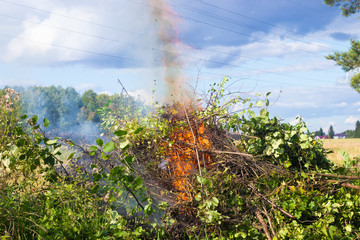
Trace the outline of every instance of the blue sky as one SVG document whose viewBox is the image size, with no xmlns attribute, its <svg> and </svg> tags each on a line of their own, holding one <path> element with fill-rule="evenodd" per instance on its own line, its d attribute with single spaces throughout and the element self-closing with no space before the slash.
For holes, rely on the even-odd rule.
<svg viewBox="0 0 360 240">
<path fill-rule="evenodd" d="M 167 17 L 179 39 L 171 48 L 178 52 L 178 64 L 176 73 L 194 87 L 196 80 L 198 92 L 206 91 L 210 84 L 221 81 L 225 75 L 231 76 L 232 89 L 241 91 L 245 96 L 272 91 L 271 100 L 275 101 L 269 111 L 291 123 L 298 115 L 303 117 L 312 131 L 317 130 L 321 127 L 326 131 L 330 125 L 334 126 L 336 132 L 354 128 L 356 120 L 360 120 L 360 95 L 349 87 L 350 74 L 345 73 L 332 62 L 323 57 L 335 50 L 348 50 L 350 38 L 360 39 L 360 19 L 356 16 L 346 18 L 340 15 L 339 9 L 329 7 L 320 0 L 305 1 L 297 0 L 279 0 L 275 1 L 261 0 L 225 0 L 221 1 L 209 0 L 167 0 L 173 10 L 167 9 L 163 12 Z M 48 86 L 52 85 L 71 86 L 82 92 L 88 89 L 93 89 L 98 92 L 122 92 L 117 80 L 121 80 L 129 92 L 148 101 L 161 96 L 165 90 L 164 77 L 164 70 L 161 65 L 163 44 L 159 38 L 160 21 L 165 19 L 153 17 L 154 9 L 165 9 L 163 0 L 64 0 L 60 1 L 42 0 L 0 0 L 0 87 L 7 85 L 19 85 L 24 86 L 37 85 Z M 151 90 L 155 90 L 155 97 Z"/>
</svg>

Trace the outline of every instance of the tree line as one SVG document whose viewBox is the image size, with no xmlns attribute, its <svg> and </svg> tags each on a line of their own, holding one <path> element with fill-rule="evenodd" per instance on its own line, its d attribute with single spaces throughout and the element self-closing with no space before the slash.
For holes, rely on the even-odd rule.
<svg viewBox="0 0 360 240">
<path fill-rule="evenodd" d="M 55 129 L 66 130 L 74 126 L 77 126 L 85 122 L 91 122 L 97 124 L 101 123 L 101 118 L 99 114 L 97 114 L 97 109 L 105 106 L 119 117 L 123 116 L 132 112 L 146 111 L 146 106 L 140 101 L 129 95 L 117 94 L 99 94 L 92 90 L 88 90 L 81 94 L 71 87 L 51 86 L 46 87 L 40 86 L 32 86 L 27 88 L 21 87 L 13 87 L 20 95 L 20 100 L 18 108 L 19 114 L 26 114 L 29 116 L 37 115 L 41 119 L 46 118 L 49 120 L 51 128 Z M 9 87 L 6 87 L 0 91 L 0 96 L 5 95 L 5 90 Z"/>
<path fill-rule="evenodd" d="M 358 120 L 355 125 L 355 130 L 347 130 L 344 132 L 342 133 L 344 134 L 348 137 L 346 138 L 360 138 L 360 121 Z M 334 138 L 335 132 L 333 126 L 331 125 L 328 130 L 328 131 L 327 135 L 323 130 L 321 127 L 318 131 L 313 132 L 314 136 L 327 136 L 331 139 Z"/>
</svg>

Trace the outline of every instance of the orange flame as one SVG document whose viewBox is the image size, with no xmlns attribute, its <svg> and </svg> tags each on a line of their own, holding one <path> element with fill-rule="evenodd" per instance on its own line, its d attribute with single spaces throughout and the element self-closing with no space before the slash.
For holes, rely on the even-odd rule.
<svg viewBox="0 0 360 240">
<path fill-rule="evenodd" d="M 209 134 L 203 123 L 198 125 L 197 126 L 196 121 L 189 121 L 190 124 L 177 128 L 171 135 L 170 137 L 173 142 L 172 146 L 167 149 L 167 158 L 170 170 L 173 177 L 173 185 L 179 194 L 178 200 L 189 200 L 189 183 L 187 177 L 192 173 L 202 167 L 208 167 L 211 162 L 210 155 L 205 151 L 211 149 L 211 144 L 209 140 Z M 176 121 L 172 123 L 176 125 Z"/>
</svg>

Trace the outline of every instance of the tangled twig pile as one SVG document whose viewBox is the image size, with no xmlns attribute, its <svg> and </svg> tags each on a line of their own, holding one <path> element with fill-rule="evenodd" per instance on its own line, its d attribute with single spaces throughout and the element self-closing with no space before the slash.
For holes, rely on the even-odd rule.
<svg viewBox="0 0 360 240">
<path fill-rule="evenodd" d="M 329 180 L 328 178 L 340 177 L 335 174 L 331 176 L 318 174 L 311 175 L 312 168 L 302 168 L 305 162 L 289 167 L 282 163 L 271 155 L 247 152 L 249 142 L 256 140 L 264 140 L 266 137 L 255 134 L 252 137 L 249 133 L 231 134 L 225 130 L 218 115 L 203 116 L 201 111 L 192 111 L 176 106 L 178 108 L 169 107 L 162 116 L 169 122 L 168 137 L 157 140 L 157 145 L 152 147 L 162 149 L 161 154 L 156 157 L 152 155 L 144 162 L 157 162 L 157 164 L 148 164 L 150 173 L 148 177 L 154 180 L 173 194 L 172 203 L 166 212 L 167 216 L 176 221 L 167 228 L 168 233 L 175 238 L 184 236 L 184 228 L 187 234 L 201 235 L 204 228 L 216 236 L 221 235 L 221 231 L 232 229 L 236 226 L 251 225 L 269 239 L 278 236 L 281 225 L 276 222 L 280 214 L 286 223 L 294 220 L 300 223 L 308 221 L 315 221 L 316 217 L 297 216 L 294 212 L 283 207 L 278 194 L 290 185 L 295 189 L 305 192 L 311 189 L 318 189 L 317 194 L 326 194 L 330 188 L 329 183 L 335 183 L 331 188 L 349 187 L 355 189 L 360 187 L 341 180 Z M 289 159 L 295 163 L 300 160 Z M 304 180 L 308 185 L 302 185 Z M 354 176 L 353 180 L 360 179 Z M 305 174 L 307 179 L 303 179 Z"/>
</svg>

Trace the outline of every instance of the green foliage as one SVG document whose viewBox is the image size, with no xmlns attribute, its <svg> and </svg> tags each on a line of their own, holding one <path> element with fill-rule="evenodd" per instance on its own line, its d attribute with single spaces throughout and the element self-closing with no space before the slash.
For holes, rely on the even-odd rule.
<svg viewBox="0 0 360 240">
<path fill-rule="evenodd" d="M 62 138 L 50 139 L 46 137 L 46 133 L 40 126 L 37 115 L 29 118 L 25 115 L 20 117 L 15 114 L 15 102 L 18 98 L 17 93 L 8 90 L 1 100 L 0 113 L 1 134 L 0 151 L 1 166 L 0 171 L 0 237 L 14 239 L 144 239 L 154 233 L 152 229 L 158 225 L 150 225 L 148 217 L 154 210 L 151 199 L 146 194 L 142 179 L 134 174 L 132 164 L 134 157 L 127 154 L 125 145 L 117 139 L 104 144 L 101 138 L 97 140 L 97 146 L 89 147 L 93 152 L 97 152 L 105 159 L 97 159 L 90 172 L 77 168 L 74 174 L 68 172 L 60 160 L 62 153 Z M 114 166 L 107 166 L 106 162 L 112 154 L 121 159 L 122 165 Z M 49 121 L 45 118 L 42 123 L 45 127 L 49 126 Z M 74 152 L 68 155 L 67 160 L 71 160 L 75 156 Z M 122 208 L 126 214 L 119 215 Z"/>
<path fill-rule="evenodd" d="M 355 74 L 351 77 L 350 82 L 351 87 L 357 91 L 358 92 L 360 92 L 360 73 L 356 73 L 358 74 Z"/>
<path fill-rule="evenodd" d="M 96 124 L 102 122 L 109 121 L 110 115 L 115 118 L 120 118 L 125 117 L 132 118 L 135 112 L 142 114 L 147 111 L 141 102 L 136 100 L 130 96 L 115 94 L 111 95 L 105 94 L 98 94 L 92 90 L 88 90 L 81 95 L 72 87 L 65 88 L 52 86 L 48 87 L 33 86 L 25 89 L 19 89 L 22 97 L 17 103 L 16 109 L 23 114 L 31 115 L 37 115 L 41 119 L 47 118 L 49 122 L 48 126 L 52 129 L 56 128 L 60 130 L 59 134 L 63 132 L 71 131 L 79 128 L 81 124 L 87 121 Z M 0 96 L 4 94 L 6 90 L 0 90 Z"/>
<path fill-rule="evenodd" d="M 329 55 L 325 57 L 329 60 L 332 60 L 336 62 L 336 65 L 341 66 L 344 71 L 347 72 L 359 69 L 360 65 L 360 41 L 358 41 L 351 39 L 351 47 L 348 51 L 344 52 L 335 51 L 333 55 Z M 357 91 L 358 92 L 360 92 L 360 73 L 356 73 L 351 77 L 350 82 L 351 87 Z M 359 8 L 359 2 L 358 4 L 357 2 L 358 6 Z"/>
<path fill-rule="evenodd" d="M 212 143 L 210 166 L 196 168 L 187 177 L 189 184 L 189 199 L 176 202 L 173 197 L 169 204 L 148 195 L 162 195 L 161 191 L 151 189 L 156 177 L 170 170 L 167 166 L 160 168 L 168 147 L 174 144 L 170 134 L 186 127 L 188 121 L 175 118 L 176 106 L 160 107 L 151 114 L 144 116 L 144 109 L 135 112 L 130 105 L 121 107 L 118 112 L 114 112 L 106 96 L 101 97 L 104 105 L 97 111 L 109 140 L 97 139 L 93 146 L 78 146 L 73 142 L 59 137 L 54 139 L 47 137 L 46 127 L 51 127 L 51 121 L 37 117 L 20 116 L 16 110 L 18 95 L 12 91 L 2 92 L 0 115 L 0 237 L 12 239 L 265 239 L 269 237 L 275 239 L 356 239 L 360 230 L 359 159 L 352 159 L 344 153 L 344 166 L 338 167 L 330 164 L 320 142 L 314 141 L 301 117 L 295 125 L 283 123 L 276 117 L 270 118 L 268 97 L 270 93 L 256 96 L 253 100 L 229 95 L 226 89 L 227 77 L 222 83 L 212 85 L 207 108 L 190 113 L 188 118 L 197 120 L 206 127 Z M 229 131 L 237 132 L 239 139 L 235 140 L 227 135 Z M 66 142 L 70 151 L 67 155 L 63 154 Z M 83 158 L 73 151 L 76 147 L 82 152 Z M 156 184 L 167 183 L 167 189 L 172 186 L 163 180 Z"/>
<path fill-rule="evenodd" d="M 341 66 L 343 70 L 347 72 L 353 70 L 354 70 L 360 67 L 359 54 L 360 56 L 360 42 L 355 40 L 351 40 L 351 48 L 346 52 L 334 52 L 334 54 L 333 55 L 329 55 L 325 58 L 335 61 L 337 65 Z"/>
<path fill-rule="evenodd" d="M 329 138 L 332 139 L 333 139 L 335 134 L 332 124 L 329 128 L 328 133 Z"/>
<path fill-rule="evenodd" d="M 343 15 L 347 17 L 355 13 L 360 11 L 360 4 L 359 0 L 324 0 L 324 3 L 332 7 L 335 5 L 336 6 L 340 7 L 341 10 Z"/>
<path fill-rule="evenodd" d="M 348 130 L 344 133 L 350 138 L 360 138 L 360 121 L 357 121 L 355 124 L 355 130 Z"/>
<path fill-rule="evenodd" d="M 325 136 L 325 134 L 322 128 L 320 128 L 317 132 L 316 130 L 314 134 L 315 138 L 317 136 Z"/>
<path fill-rule="evenodd" d="M 274 163 L 278 163 L 282 165 L 286 168 L 293 168 L 300 169 L 304 167 L 309 168 L 328 168 L 330 164 L 325 155 L 326 151 L 322 148 L 322 144 L 314 140 L 310 135 L 305 123 L 301 118 L 297 118 L 298 122 L 294 125 L 287 123 L 281 123 L 277 117 L 270 118 L 268 112 L 264 111 L 260 116 L 254 116 L 249 119 L 244 116 L 239 120 L 239 129 L 244 135 L 253 136 L 251 137 L 245 138 L 238 147 L 254 155 L 264 155 L 272 158 Z"/>
</svg>

